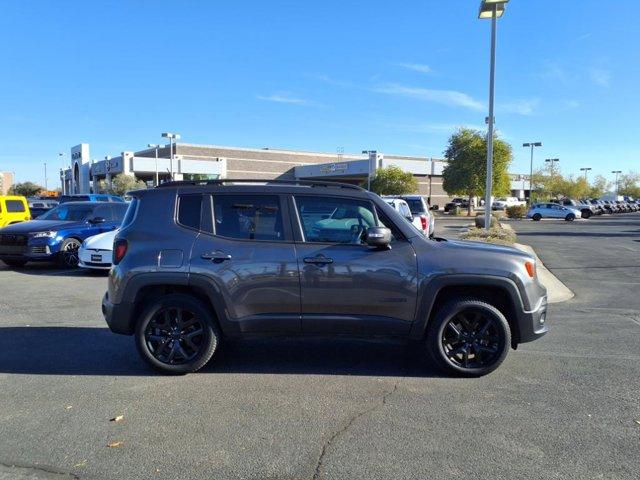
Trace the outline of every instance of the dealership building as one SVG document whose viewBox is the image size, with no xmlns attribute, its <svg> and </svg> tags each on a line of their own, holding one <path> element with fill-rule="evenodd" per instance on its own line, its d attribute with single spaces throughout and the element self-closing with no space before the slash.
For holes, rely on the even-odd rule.
<svg viewBox="0 0 640 480">
<path fill-rule="evenodd" d="M 299 151 L 265 148 L 260 149 L 197 144 L 178 143 L 137 151 L 124 151 L 120 155 L 93 161 L 90 156 L 89 144 L 83 143 L 71 148 L 71 167 L 60 171 L 63 193 L 87 193 L 98 192 L 102 185 L 108 185 L 116 174 L 133 175 L 150 186 L 167 181 L 173 176 L 174 180 L 209 179 L 246 179 L 325 180 L 352 183 L 361 183 L 374 176 L 377 169 L 394 165 L 413 174 L 418 184 L 418 193 L 428 198 L 430 204 L 442 206 L 451 198 L 442 188 L 442 173 L 447 161 L 435 158 L 392 154 L 376 151 L 364 151 L 359 154 L 343 154 Z M 529 195 L 528 175 L 511 175 L 512 195 L 521 198 Z"/>
<path fill-rule="evenodd" d="M 59 172 L 64 193 L 97 193 L 101 180 L 109 184 L 114 176 L 120 174 L 133 175 L 151 185 L 155 185 L 156 173 L 160 183 L 169 180 L 172 172 L 175 180 L 204 179 L 245 179 L 326 180 L 359 183 L 375 175 L 376 169 L 395 165 L 414 175 L 418 182 L 418 193 L 431 198 L 432 203 L 441 205 L 450 198 L 442 188 L 442 170 L 446 164 L 444 160 L 425 157 L 390 154 L 374 151 L 366 151 L 360 154 L 343 154 L 297 151 L 266 148 L 260 149 L 180 143 L 137 151 L 124 151 L 120 155 L 94 161 L 90 156 L 89 144 L 83 143 L 71 148 L 71 166 Z"/>
</svg>

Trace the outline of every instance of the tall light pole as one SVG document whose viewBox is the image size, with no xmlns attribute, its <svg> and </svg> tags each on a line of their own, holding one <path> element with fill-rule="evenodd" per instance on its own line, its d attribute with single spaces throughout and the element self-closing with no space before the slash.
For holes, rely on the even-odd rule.
<svg viewBox="0 0 640 480">
<path fill-rule="evenodd" d="M 530 167 L 529 190 L 529 206 L 533 205 L 533 167 L 534 147 L 541 147 L 543 142 L 529 142 L 527 143 L 523 143 L 523 147 L 530 147 Z"/>
<path fill-rule="evenodd" d="M 506 3 L 510 0 L 482 0 L 480 6 L 478 17 L 480 19 L 490 18 L 492 22 L 491 36 L 490 70 L 489 93 L 489 115 L 487 119 L 488 128 L 487 137 L 487 153 L 486 176 L 485 199 L 485 229 L 490 229 L 491 221 L 491 204 L 493 173 L 493 149 L 494 117 L 495 65 L 496 37 L 497 18 L 501 17 L 504 13 Z"/>
<path fill-rule="evenodd" d="M 618 175 L 622 173 L 622 171 L 618 170 L 610 172 L 615 174 L 615 177 L 616 197 L 618 196 L 619 188 L 618 179 Z"/>
<path fill-rule="evenodd" d="M 66 193 L 66 176 L 64 163 L 64 159 L 65 153 L 63 152 L 59 152 L 59 156 L 62 166 L 62 175 L 61 173 L 62 179 L 62 194 L 65 195 Z"/>
<path fill-rule="evenodd" d="M 148 148 L 154 148 L 155 150 L 155 186 L 157 187 L 159 184 L 158 162 L 158 148 L 161 146 L 157 144 L 148 144 Z"/>
<path fill-rule="evenodd" d="M 48 192 L 48 185 L 47 168 L 47 164 L 48 163 L 44 162 L 44 177 L 45 191 Z"/>
<path fill-rule="evenodd" d="M 549 158 L 544 161 L 550 164 L 551 175 L 551 179 L 553 180 L 555 175 L 555 165 L 560 161 L 559 158 Z"/>
<path fill-rule="evenodd" d="M 592 170 L 592 168 L 590 167 L 584 167 L 579 169 L 581 170 L 579 171 L 584 171 L 584 177 L 585 181 L 587 181 L 587 177 L 588 171 Z"/>
<path fill-rule="evenodd" d="M 182 137 L 178 134 L 173 133 L 169 132 L 166 132 L 161 135 L 164 138 L 168 138 L 170 141 L 170 178 L 172 182 L 174 177 L 173 174 L 173 157 L 174 159 L 173 146 L 174 140 L 176 141 Z"/>
</svg>

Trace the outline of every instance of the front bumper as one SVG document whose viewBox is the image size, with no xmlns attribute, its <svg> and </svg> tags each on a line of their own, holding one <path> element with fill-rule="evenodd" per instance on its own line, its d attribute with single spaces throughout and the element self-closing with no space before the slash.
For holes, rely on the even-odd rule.
<svg viewBox="0 0 640 480">
<path fill-rule="evenodd" d="M 93 269 L 108 270 L 111 268 L 112 251 L 100 249 L 97 250 L 87 249 L 81 247 L 78 253 L 79 262 L 79 266 L 83 268 Z"/>
<path fill-rule="evenodd" d="M 112 332 L 127 335 L 132 335 L 134 332 L 132 317 L 134 309 L 134 305 L 132 303 L 124 301 L 118 304 L 111 303 L 107 291 L 102 300 L 102 312 L 106 322 Z"/>
<path fill-rule="evenodd" d="M 522 311 L 518 317 L 519 337 L 519 343 L 524 343 L 533 341 L 545 335 L 549 330 L 547 319 L 547 297 L 545 294 L 538 302 L 534 309 L 530 311 Z"/>
</svg>

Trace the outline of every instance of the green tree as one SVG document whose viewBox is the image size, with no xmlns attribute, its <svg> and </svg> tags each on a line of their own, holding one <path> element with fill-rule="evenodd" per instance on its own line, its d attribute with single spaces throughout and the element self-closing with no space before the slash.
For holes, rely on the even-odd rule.
<svg viewBox="0 0 640 480">
<path fill-rule="evenodd" d="M 38 195 L 44 188 L 30 181 L 14 184 L 9 190 L 9 193 L 13 195 L 20 195 L 30 197 Z"/>
<path fill-rule="evenodd" d="M 415 177 L 409 172 L 405 172 L 399 167 L 392 165 L 388 167 L 377 169 L 374 176 L 371 180 L 371 190 L 379 195 L 399 195 L 413 193 L 418 191 L 418 183 Z M 366 187 L 366 181 L 362 185 Z"/>
<path fill-rule="evenodd" d="M 117 174 L 112 180 L 112 186 L 111 190 L 114 194 L 122 196 L 126 194 L 129 191 L 142 189 L 146 189 L 147 187 L 146 183 L 141 180 L 136 179 L 136 177 L 131 175 L 121 174 Z"/>
<path fill-rule="evenodd" d="M 457 195 L 465 195 L 469 197 L 469 215 L 471 211 L 471 198 L 484 194 L 486 185 L 486 138 L 481 132 L 465 128 L 461 128 L 450 137 L 444 156 L 449 161 L 443 172 L 443 188 L 447 193 Z M 492 192 L 494 196 L 508 195 L 510 191 L 510 180 L 508 174 L 508 169 L 512 159 L 511 146 L 506 142 L 494 136 L 493 149 L 493 181 Z"/>
<path fill-rule="evenodd" d="M 633 172 L 628 172 L 627 174 L 623 174 L 619 176 L 618 183 L 618 195 L 624 195 L 631 196 L 635 198 L 640 198 L 640 174 Z"/>
<path fill-rule="evenodd" d="M 600 175 L 596 175 L 591 184 L 589 188 L 588 195 L 589 198 L 598 198 L 602 196 L 606 192 L 610 190 L 611 184 L 604 176 Z"/>
</svg>

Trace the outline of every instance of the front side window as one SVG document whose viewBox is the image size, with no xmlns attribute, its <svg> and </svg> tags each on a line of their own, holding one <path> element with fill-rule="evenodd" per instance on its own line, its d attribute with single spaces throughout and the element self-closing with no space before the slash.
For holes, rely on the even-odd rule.
<svg viewBox="0 0 640 480">
<path fill-rule="evenodd" d="M 93 212 L 93 206 L 86 204 L 79 205 L 77 204 L 64 204 L 50 210 L 39 218 L 39 220 L 49 220 L 72 221 L 83 221 L 89 218 L 89 217 Z"/>
<path fill-rule="evenodd" d="M 285 240 L 283 226 L 282 214 L 278 197 L 274 195 L 215 195 L 213 199 L 214 217 L 214 226 L 215 234 L 224 237 L 246 240 L 281 241 Z"/>
<path fill-rule="evenodd" d="M 8 213 L 13 213 L 24 212 L 25 210 L 23 202 L 19 200 L 6 200 L 6 209 Z"/>
<path fill-rule="evenodd" d="M 345 198 L 334 198 L 307 196 L 295 197 L 296 206 L 298 210 L 305 241 L 312 242 L 350 244 L 364 244 L 364 234 L 369 227 L 378 226 L 371 202 Z"/>
</svg>

